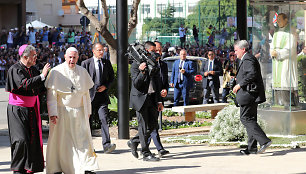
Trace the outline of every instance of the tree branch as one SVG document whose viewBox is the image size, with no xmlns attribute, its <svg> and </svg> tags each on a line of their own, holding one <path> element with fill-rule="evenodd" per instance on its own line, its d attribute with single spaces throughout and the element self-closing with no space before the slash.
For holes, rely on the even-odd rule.
<svg viewBox="0 0 306 174">
<path fill-rule="evenodd" d="M 92 12 L 89 11 L 84 2 L 84 0 L 77 0 L 76 4 L 80 10 L 82 14 L 83 14 L 89 19 L 91 23 L 96 29 L 98 33 L 100 33 L 107 43 L 108 44 L 115 49 L 117 49 L 117 46 L 116 41 L 111 34 L 107 28 L 107 24 L 109 19 L 109 16 L 107 11 L 106 0 L 101 0 L 102 3 L 103 15 L 102 21 L 99 21 L 96 16 L 93 15 Z"/>
<path fill-rule="evenodd" d="M 133 0 L 133 3 L 130 14 L 130 18 L 128 24 L 128 36 L 129 38 L 134 28 L 136 27 L 137 23 L 137 16 L 138 6 L 140 2 L 140 0 Z"/>
</svg>

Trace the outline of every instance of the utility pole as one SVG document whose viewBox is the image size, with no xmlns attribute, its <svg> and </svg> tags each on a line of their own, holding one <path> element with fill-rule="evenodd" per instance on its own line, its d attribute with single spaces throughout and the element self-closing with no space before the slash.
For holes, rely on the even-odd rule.
<svg viewBox="0 0 306 174">
<path fill-rule="evenodd" d="M 117 33 L 117 58 L 118 66 L 117 70 L 118 76 L 118 114 L 119 118 L 118 133 L 118 138 L 121 139 L 129 139 L 129 109 L 128 86 L 128 81 L 129 77 L 128 76 L 128 59 L 126 55 L 125 56 L 128 45 L 128 20 L 127 1 L 125 0 L 116 0 L 116 11 Z"/>
</svg>

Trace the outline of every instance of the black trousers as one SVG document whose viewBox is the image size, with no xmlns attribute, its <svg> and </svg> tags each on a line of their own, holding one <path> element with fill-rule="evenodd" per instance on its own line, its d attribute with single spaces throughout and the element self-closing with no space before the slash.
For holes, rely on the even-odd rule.
<svg viewBox="0 0 306 174">
<path fill-rule="evenodd" d="M 250 150 L 254 148 L 257 148 L 257 143 L 258 141 L 260 145 L 262 145 L 270 141 L 271 141 L 266 135 L 257 122 L 257 105 L 255 102 L 254 104 L 243 106 L 240 107 L 240 119 L 242 123 L 246 128 L 246 129 L 248 136 L 248 149 Z"/>
<path fill-rule="evenodd" d="M 154 101 L 152 97 L 151 96 L 147 96 L 146 100 L 141 110 L 140 111 L 136 111 L 136 114 L 138 122 L 138 132 L 135 137 L 134 137 L 131 139 L 132 143 L 140 143 L 141 145 L 141 151 L 143 154 L 145 156 L 151 153 L 149 149 L 149 146 L 148 139 L 153 130 L 158 126 L 157 121 L 154 121 L 156 116 L 155 117 L 155 113 L 157 113 L 157 109 L 156 104 L 152 101 Z"/>
<path fill-rule="evenodd" d="M 102 141 L 103 149 L 107 148 L 111 143 L 109 131 L 109 127 L 108 123 L 109 115 L 108 105 L 106 104 L 101 104 L 100 102 L 93 100 L 92 105 L 92 113 L 98 113 L 99 118 L 101 123 L 101 131 Z"/>
<path fill-rule="evenodd" d="M 216 88 L 214 85 L 212 80 L 208 80 L 207 83 L 208 83 L 206 89 L 205 87 L 203 91 L 204 95 L 203 100 L 203 104 L 208 104 L 209 102 L 210 93 L 212 93 L 214 103 L 219 103 L 219 88 Z"/>
<path fill-rule="evenodd" d="M 148 139 L 148 144 L 150 144 L 151 140 L 152 138 L 155 145 L 157 150 L 159 151 L 165 148 L 163 147 L 161 142 L 160 137 L 158 130 L 159 129 L 158 124 L 158 119 L 159 113 L 160 112 L 156 111 L 157 113 L 153 116 L 156 116 L 153 121 L 156 123 L 154 125 L 156 126 L 151 133 L 149 138 Z"/>
</svg>

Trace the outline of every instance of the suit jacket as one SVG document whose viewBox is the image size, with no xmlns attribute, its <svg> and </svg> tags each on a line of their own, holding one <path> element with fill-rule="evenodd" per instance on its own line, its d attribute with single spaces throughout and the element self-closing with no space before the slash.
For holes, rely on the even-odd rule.
<svg viewBox="0 0 306 174">
<path fill-rule="evenodd" d="M 238 67 L 236 79 L 238 84 L 241 86 L 241 89 L 237 91 L 236 99 L 239 105 L 244 106 L 242 105 L 247 105 L 251 104 L 255 102 L 259 104 L 260 103 L 262 103 L 266 101 L 265 95 L 265 91 L 263 82 L 262 78 L 260 65 L 258 61 L 252 54 L 248 53 L 246 53 L 243 58 L 239 67 Z M 256 92 L 250 92 L 247 90 L 247 86 L 251 84 L 256 85 L 256 88 L 257 86 Z"/>
<path fill-rule="evenodd" d="M 107 92 L 110 85 L 113 82 L 114 78 L 114 72 L 111 64 L 109 60 L 105 59 L 101 59 L 103 66 L 102 80 L 101 85 L 107 86 L 105 87 L 107 88 L 105 91 L 101 92 L 97 92 L 97 88 L 98 88 L 100 83 L 98 82 L 96 82 L 96 71 L 95 67 L 94 58 L 89 58 L 91 59 L 84 60 L 81 64 L 81 66 L 85 68 L 87 70 L 95 85 L 89 90 L 91 99 L 92 102 L 96 96 L 97 98 L 97 100 L 102 104 L 109 104 L 110 102 L 109 97 Z"/>
<path fill-rule="evenodd" d="M 168 91 L 169 86 L 168 77 L 168 68 L 167 63 L 163 62 L 165 61 L 159 60 L 160 67 L 160 71 L 161 85 L 161 89 L 166 89 Z"/>
<path fill-rule="evenodd" d="M 186 59 L 184 64 L 183 69 L 185 69 L 185 73 L 183 75 L 183 81 L 182 83 L 184 88 L 189 87 L 190 89 L 193 85 L 193 75 L 196 71 L 196 69 L 192 61 L 187 59 Z M 176 60 L 173 65 L 172 69 L 171 82 L 172 83 L 176 86 L 179 84 L 178 82 L 179 68 L 180 60 Z"/>
<path fill-rule="evenodd" d="M 213 71 L 215 71 L 215 73 L 216 74 L 212 75 L 212 78 L 213 84 L 215 88 L 220 88 L 220 84 L 219 75 L 220 77 L 223 73 L 222 65 L 221 62 L 216 59 L 214 59 L 213 67 Z M 204 89 L 207 88 L 208 82 L 207 84 L 208 80 L 208 76 L 204 76 L 204 71 L 205 73 L 208 69 L 209 64 L 209 60 L 205 60 L 202 65 L 201 68 L 201 73 L 203 77 L 202 83 L 203 81 L 203 87 Z"/>
<path fill-rule="evenodd" d="M 139 69 L 139 65 L 138 63 L 134 61 L 131 66 L 131 78 L 132 80 L 130 96 L 130 107 L 131 107 L 137 111 L 140 111 L 143 107 L 146 100 L 148 96 L 148 91 L 151 78 L 154 82 L 156 86 L 155 91 L 155 93 L 151 94 L 153 99 L 152 103 L 157 107 L 157 103 L 162 101 L 160 94 L 161 88 L 160 75 L 158 72 L 155 76 L 150 77 L 148 72 L 144 73 L 142 73 Z"/>
<path fill-rule="evenodd" d="M 104 59 L 110 60 L 110 53 L 108 52 L 104 52 L 103 56 L 103 60 Z"/>
</svg>

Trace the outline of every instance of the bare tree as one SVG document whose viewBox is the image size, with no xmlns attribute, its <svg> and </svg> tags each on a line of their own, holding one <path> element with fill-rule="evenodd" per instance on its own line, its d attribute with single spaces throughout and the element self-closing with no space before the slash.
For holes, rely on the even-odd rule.
<svg viewBox="0 0 306 174">
<path fill-rule="evenodd" d="M 102 20 L 100 21 L 98 20 L 96 16 L 93 15 L 91 11 L 89 11 L 84 2 L 84 0 L 78 0 L 76 3 L 82 14 L 83 14 L 90 20 L 92 25 L 96 28 L 97 32 L 103 37 L 109 46 L 110 55 L 112 64 L 117 63 L 117 52 L 116 54 L 117 46 L 117 41 L 113 37 L 107 28 L 107 26 L 109 19 L 108 9 L 106 4 L 106 0 L 101 0 L 101 5 L 103 12 Z M 136 27 L 137 23 L 137 16 L 138 6 L 140 2 L 140 0 L 133 0 L 133 4 L 130 13 L 128 24 L 128 36 L 129 38 L 134 28 Z"/>
</svg>

